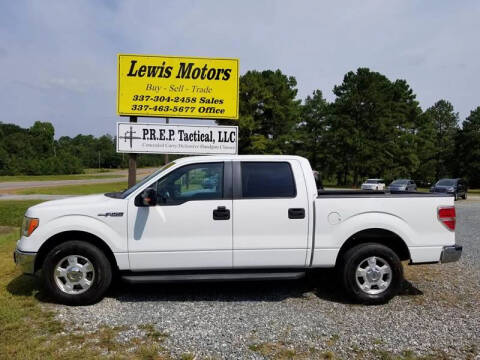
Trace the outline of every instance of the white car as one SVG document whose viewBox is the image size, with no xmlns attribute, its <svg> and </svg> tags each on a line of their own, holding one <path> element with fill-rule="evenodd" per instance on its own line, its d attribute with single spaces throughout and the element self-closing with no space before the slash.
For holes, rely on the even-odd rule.
<svg viewBox="0 0 480 360">
<path fill-rule="evenodd" d="M 361 189 L 364 190 L 370 190 L 381 191 L 385 190 L 385 183 L 384 179 L 368 179 L 361 185 Z"/>
<path fill-rule="evenodd" d="M 445 194 L 423 193 L 371 193 L 355 191 L 318 191 L 309 161 L 299 156 L 242 156 L 187 157 L 178 159 L 155 172 L 124 192 L 91 195 L 44 202 L 26 210 L 21 236 L 14 254 L 15 261 L 27 273 L 40 273 L 49 294 L 59 302 L 67 304 L 91 304 L 103 298 L 115 275 L 130 283 L 188 281 L 298 279 L 318 268 L 336 268 L 340 274 L 340 285 L 357 302 L 373 304 L 386 302 L 396 294 L 401 287 L 403 270 L 401 261 L 408 260 L 413 264 L 457 261 L 463 249 L 455 243 L 455 215 L 454 198 Z"/>
</svg>

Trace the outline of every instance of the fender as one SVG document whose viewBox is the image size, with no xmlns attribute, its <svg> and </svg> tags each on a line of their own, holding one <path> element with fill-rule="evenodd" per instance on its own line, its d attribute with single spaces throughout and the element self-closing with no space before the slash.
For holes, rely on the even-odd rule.
<svg viewBox="0 0 480 360">
<path fill-rule="evenodd" d="M 333 267 L 336 263 L 338 254 L 341 248 L 349 238 L 362 231 L 372 229 L 381 229 L 389 231 L 400 237 L 408 247 L 412 246 L 415 236 L 414 232 L 405 220 L 395 215 L 385 212 L 377 212 L 370 211 L 356 214 L 341 220 L 337 223 L 333 224 L 327 220 L 327 216 L 318 215 L 316 219 L 315 244 L 314 255 L 312 261 L 312 266 L 319 267 Z"/>
<path fill-rule="evenodd" d="M 339 248 L 352 236 L 361 231 L 375 228 L 380 229 L 387 230 L 399 236 L 404 241 L 407 246 L 413 246 L 412 239 L 416 238 L 414 231 L 406 221 L 400 217 L 390 213 L 384 212 L 364 212 L 350 217 L 343 221 L 337 239 L 342 239 Z"/>
<path fill-rule="evenodd" d="M 82 231 L 96 236 L 104 241 L 113 253 L 128 253 L 128 248 L 126 228 L 126 223 L 125 219 L 119 218 L 98 219 L 91 216 L 78 214 L 67 215 L 54 218 L 40 225 L 37 230 L 28 238 L 22 238 L 22 248 L 25 251 L 36 252 L 46 240 L 57 234 L 68 231 Z M 107 225 L 106 221 L 110 222 Z"/>
</svg>

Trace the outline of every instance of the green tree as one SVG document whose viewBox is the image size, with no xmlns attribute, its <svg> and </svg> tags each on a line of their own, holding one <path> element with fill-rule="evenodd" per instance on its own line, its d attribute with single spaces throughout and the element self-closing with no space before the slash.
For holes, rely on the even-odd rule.
<svg viewBox="0 0 480 360">
<path fill-rule="evenodd" d="M 428 186 L 436 181 L 436 158 L 437 154 L 436 139 L 436 133 L 434 124 L 431 118 L 424 113 L 419 116 L 417 123 L 416 132 L 417 153 L 421 165 L 417 169 L 414 174 L 414 178 L 416 179 L 418 185 L 423 186 Z"/>
<path fill-rule="evenodd" d="M 300 145 L 296 152 L 308 158 L 313 168 L 321 170 L 324 173 L 328 173 L 329 166 L 332 160 L 326 147 L 326 136 L 328 125 L 328 117 L 330 113 L 330 105 L 324 98 L 321 90 L 315 90 L 312 95 L 307 97 L 302 107 L 301 116 L 301 121 L 298 126 L 297 130 L 300 140 Z"/>
<path fill-rule="evenodd" d="M 299 119 L 300 111 L 300 100 L 296 100 L 297 91 L 295 78 L 284 75 L 280 70 L 273 71 L 267 70 L 262 72 L 256 71 L 249 71 L 240 77 L 239 112 L 239 153 L 286 153 L 292 145 L 289 137 Z M 219 124 L 237 124 L 236 122 L 221 120 Z"/>
<path fill-rule="evenodd" d="M 433 132 L 433 150 L 430 154 L 431 158 L 424 159 L 434 164 L 435 172 L 435 179 L 451 176 L 454 170 L 454 163 L 453 163 L 455 147 L 455 139 L 459 130 L 458 123 L 458 113 L 455 112 L 452 104 L 445 100 L 439 100 L 431 107 L 426 110 L 423 116 L 424 125 L 428 129 L 427 133 Z M 422 134 L 424 137 L 428 134 Z"/>
<path fill-rule="evenodd" d="M 466 177 L 469 186 L 480 187 L 480 106 L 471 111 L 469 116 L 465 120 L 462 125 L 462 129 L 458 134 L 456 141 L 455 162 L 456 166 L 455 173 L 457 177 Z"/>
<path fill-rule="evenodd" d="M 345 75 L 342 84 L 334 87 L 335 101 L 332 106 L 332 115 L 329 119 L 327 136 L 328 148 L 337 160 L 335 172 L 339 183 L 344 184 L 350 179 L 354 185 L 358 185 L 364 177 L 382 177 L 391 178 L 408 176 L 414 172 L 418 166 L 419 161 L 416 155 L 415 136 L 415 129 L 420 109 L 415 95 L 404 79 L 392 82 L 385 76 L 377 72 L 373 72 L 366 68 L 359 68 L 356 73 L 350 72 Z"/>
<path fill-rule="evenodd" d="M 33 139 L 31 144 L 37 154 L 54 155 L 54 128 L 52 124 L 48 122 L 44 122 L 36 121 L 33 126 L 28 130 Z"/>
</svg>

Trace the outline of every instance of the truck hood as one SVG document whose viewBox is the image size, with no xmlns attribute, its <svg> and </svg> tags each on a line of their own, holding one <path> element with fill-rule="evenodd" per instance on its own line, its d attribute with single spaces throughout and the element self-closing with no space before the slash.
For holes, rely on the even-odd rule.
<svg viewBox="0 0 480 360">
<path fill-rule="evenodd" d="M 66 207 L 64 206 L 72 207 L 80 205 L 87 205 L 85 204 L 91 205 L 100 202 L 106 202 L 109 198 L 102 194 L 93 194 L 95 195 L 90 195 L 71 197 L 66 198 L 57 200 L 52 200 L 43 202 L 32 207 L 32 209 L 37 209 L 53 207 Z"/>
<path fill-rule="evenodd" d="M 65 198 L 64 199 L 48 201 L 32 206 L 27 210 L 26 215 L 30 217 L 41 217 L 48 214 L 52 217 L 57 217 L 65 215 L 80 214 L 95 216 L 100 212 L 108 212 L 123 211 L 125 206 L 126 200 L 122 199 L 116 199 L 108 197 L 103 194 L 91 195 Z"/>
</svg>

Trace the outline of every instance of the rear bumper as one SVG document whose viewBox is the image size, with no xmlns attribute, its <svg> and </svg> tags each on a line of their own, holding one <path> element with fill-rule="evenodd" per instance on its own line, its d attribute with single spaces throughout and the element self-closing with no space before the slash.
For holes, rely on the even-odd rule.
<svg viewBox="0 0 480 360">
<path fill-rule="evenodd" d="M 455 262 L 459 260 L 461 256 L 462 252 L 462 246 L 456 245 L 452 245 L 454 246 L 444 246 L 442 251 L 441 253 L 440 262 L 442 263 Z"/>
<path fill-rule="evenodd" d="M 34 269 L 35 259 L 37 254 L 36 253 L 28 252 L 24 252 L 17 249 L 16 249 L 13 255 L 16 265 L 20 267 L 24 273 L 29 274 L 34 274 Z"/>
</svg>

